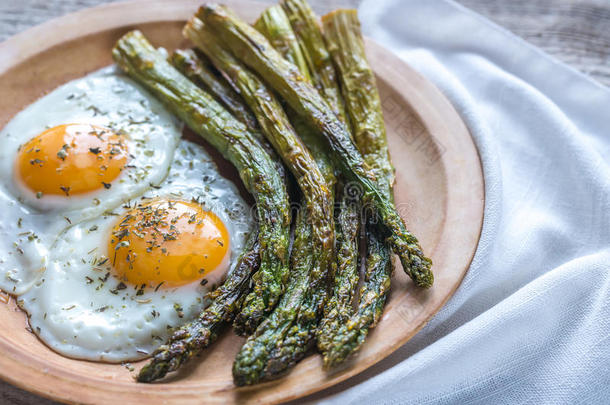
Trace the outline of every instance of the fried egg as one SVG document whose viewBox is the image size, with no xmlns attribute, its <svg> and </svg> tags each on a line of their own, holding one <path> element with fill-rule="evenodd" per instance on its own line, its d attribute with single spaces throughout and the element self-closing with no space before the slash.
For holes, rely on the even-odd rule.
<svg viewBox="0 0 610 405">
<path fill-rule="evenodd" d="M 248 206 L 233 183 L 219 175 L 217 167 L 202 147 L 187 141 L 181 141 L 167 179 L 158 187 L 99 217 L 73 225 L 59 237 L 52 247 L 48 267 L 41 279 L 18 302 L 28 314 L 31 328 L 48 346 L 68 357 L 98 361 L 119 362 L 146 357 L 168 337 L 173 327 L 179 326 L 194 318 L 205 306 L 205 292 L 222 281 L 235 257 L 242 249 L 253 224 Z"/>
<path fill-rule="evenodd" d="M 29 106 L 11 120 L 0 133 L 0 204 L 3 208 L 0 212 L 0 288 L 12 294 L 22 294 L 38 279 L 47 262 L 49 248 L 62 230 L 69 226 L 99 215 L 142 193 L 165 178 L 182 130 L 182 125 L 142 88 L 112 66 L 63 85 Z"/>
</svg>

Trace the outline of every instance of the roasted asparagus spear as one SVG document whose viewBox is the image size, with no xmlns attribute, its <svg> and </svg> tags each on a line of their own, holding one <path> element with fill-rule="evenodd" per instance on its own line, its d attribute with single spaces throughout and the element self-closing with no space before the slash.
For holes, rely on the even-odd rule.
<svg viewBox="0 0 610 405">
<path fill-rule="evenodd" d="M 179 71 L 205 91 L 209 93 L 231 113 L 236 118 L 246 125 L 250 129 L 255 131 L 258 130 L 258 124 L 254 115 L 248 108 L 239 94 L 215 71 L 210 61 L 206 59 L 204 55 L 198 54 L 194 49 L 180 50 L 180 49 L 173 52 L 169 60 Z"/>
<path fill-rule="evenodd" d="M 255 136 L 265 150 L 271 157 L 276 165 L 276 169 L 287 185 L 288 188 L 291 184 L 286 177 L 286 171 L 284 166 L 271 145 L 267 141 L 261 133 L 256 118 L 243 99 L 220 74 L 212 65 L 210 61 L 204 55 L 193 50 L 177 50 L 170 56 L 169 61 L 182 73 L 194 83 L 205 91 L 209 93 L 235 117 L 243 123 L 250 129 L 250 133 Z"/>
<path fill-rule="evenodd" d="M 352 313 L 352 303 L 358 278 L 357 258 L 358 254 L 358 234 L 360 219 L 359 202 L 350 197 L 348 193 L 344 192 L 346 185 L 340 183 L 339 188 L 340 206 L 336 211 L 337 253 L 337 260 L 334 278 L 331 283 L 333 287 L 328 300 L 324 306 L 324 314 L 317 328 L 318 347 L 323 347 L 326 339 L 331 336 L 341 323 L 347 320 Z M 315 86 L 330 106 L 335 105 L 339 106 L 335 111 L 342 122 L 347 123 L 347 118 L 344 114 L 343 101 L 336 78 L 336 73 L 319 26 L 317 17 L 307 2 L 303 0 L 284 0 L 282 4 L 289 18 L 308 65 L 308 69 L 313 72 L 312 76 Z M 287 359 L 279 357 L 274 363 L 279 365 Z M 296 329 L 295 334 L 303 336 L 305 332 Z M 309 327 L 313 329 L 314 322 L 309 321 Z M 291 40 L 288 36 L 285 41 Z M 347 185 L 347 189 L 353 189 Z"/>
<path fill-rule="evenodd" d="M 316 328 L 322 312 L 319 307 L 325 302 L 326 285 L 312 284 L 307 292 L 305 301 L 295 323 L 288 331 L 282 340 L 278 340 L 270 355 L 263 377 L 269 379 L 280 376 L 295 365 L 307 352 L 315 340 Z M 323 309 L 342 306 L 342 311 L 331 310 L 333 322 L 328 321 L 325 325 L 331 329 L 337 325 L 335 316 L 341 313 L 346 321 L 351 313 L 351 303 L 356 283 L 358 279 L 357 267 L 359 212 L 355 204 L 342 204 L 336 215 L 336 242 L 337 260 L 335 272 L 341 283 L 335 287 L 343 286 L 340 298 L 326 302 Z M 288 60 L 292 61 L 307 78 L 309 67 L 304 63 L 294 63 L 297 61 L 312 60 L 311 57 L 297 57 L 302 53 L 306 55 L 310 53 L 320 54 L 326 53 L 324 42 L 308 41 L 301 41 L 302 44 L 313 44 L 317 49 L 312 50 L 300 47 L 285 14 L 279 11 L 274 12 L 264 12 L 255 25 L 283 55 Z M 327 176 L 334 178 L 332 165 L 324 147 L 300 117 L 294 115 L 293 121 L 300 130 L 299 132 L 321 166 L 325 168 Z M 311 31 L 319 33 L 319 27 L 315 25 L 309 29 L 302 29 L 299 35 L 305 35 Z M 320 81 L 320 74 L 312 76 Z M 350 283 L 351 287 L 344 285 L 343 281 Z M 324 83 L 319 82 L 320 88 L 324 88 Z M 335 88 L 337 83 L 331 83 Z"/>
<path fill-rule="evenodd" d="M 264 11 L 255 23 L 255 27 L 267 38 L 274 48 L 278 50 L 285 59 L 293 63 L 301 73 L 306 80 L 311 83 L 312 79 L 306 59 L 288 18 L 284 11 L 278 4 L 270 7 Z M 336 180 L 334 173 L 335 171 L 325 145 L 316 138 L 319 138 L 315 132 L 290 106 L 286 106 L 286 110 L 291 122 L 299 135 L 311 152 L 315 159 L 329 186 L 332 188 Z"/>
<path fill-rule="evenodd" d="M 211 59 L 214 64 L 240 92 L 256 116 L 266 137 L 272 144 L 294 176 L 306 201 L 308 217 L 312 228 L 312 248 L 314 256 L 314 265 L 311 271 L 313 278 L 326 273 L 333 254 L 334 240 L 334 229 L 332 217 L 333 204 L 329 188 L 310 152 L 293 129 L 281 105 L 274 95 L 259 78 L 221 46 L 214 33 L 209 31 L 198 18 L 191 18 L 184 30 L 189 39 Z M 262 318 L 258 316 L 262 304 L 257 296 L 249 295 L 246 299 L 244 307 L 236 319 L 237 330 L 241 329 L 248 334 L 252 333 Z"/>
<path fill-rule="evenodd" d="M 388 199 L 392 199 L 392 186 L 394 182 L 394 171 L 389 158 L 386 134 L 380 100 L 374 74 L 367 61 L 356 10 L 338 10 L 327 15 L 322 18 L 326 41 L 337 67 L 342 86 L 342 93 L 346 103 L 346 110 L 351 120 L 355 141 L 364 158 L 376 175 L 378 187 Z M 390 247 L 380 239 L 375 225 L 369 223 L 366 227 L 367 245 L 365 280 L 361 289 L 357 312 L 349 320 L 341 319 L 341 326 L 334 329 L 320 330 L 318 344 L 323 354 L 325 366 L 331 367 L 340 363 L 361 346 L 367 336 L 369 328 L 374 326 L 382 313 L 390 286 L 390 279 L 393 268 Z"/>
<path fill-rule="evenodd" d="M 113 56 L 118 65 L 132 77 L 147 88 L 198 134 L 203 137 L 218 150 L 238 169 L 240 176 L 246 187 L 254 195 L 259 223 L 259 240 L 261 247 L 261 264 L 259 270 L 252 276 L 254 293 L 263 301 L 263 312 L 272 308 L 282 293 L 287 273 L 290 218 L 288 198 L 282 177 L 278 174 L 275 164 L 269 155 L 246 127 L 229 113 L 208 94 L 191 82 L 168 63 L 150 44 L 139 31 L 133 31 L 120 38 L 113 50 Z"/>
<path fill-rule="evenodd" d="M 286 59 L 298 67 L 304 77 L 309 81 L 311 81 L 308 65 L 291 25 L 287 15 L 280 5 L 274 5 L 263 11 L 253 26 L 268 39 L 274 48 L 278 50 Z"/>
<path fill-rule="evenodd" d="M 344 104 L 341 95 L 335 71 L 331 57 L 326 48 L 323 36 L 320 30 L 317 17 L 307 2 L 300 0 L 281 0 L 281 5 L 285 12 L 290 22 L 298 42 L 299 42 L 312 77 L 312 82 L 322 96 L 338 117 L 343 123 L 347 122 L 345 113 Z"/>
<path fill-rule="evenodd" d="M 337 268 L 333 283 L 332 291 L 324 307 L 324 315 L 321 320 L 316 333 L 318 348 L 323 354 L 327 352 L 332 344 L 333 337 L 337 330 L 352 316 L 353 310 L 352 303 L 358 282 L 359 277 L 358 270 L 358 256 L 359 250 L 361 217 L 358 202 L 349 194 L 349 190 L 340 182 L 337 193 L 341 201 L 337 209 L 336 219 L 337 259 Z"/>
<path fill-rule="evenodd" d="M 416 285 L 427 288 L 433 284 L 433 275 L 430 269 L 432 263 L 423 253 L 416 238 L 409 232 L 390 199 L 376 186 L 376 178 L 351 140 L 349 130 L 337 117 L 328 104 L 306 80 L 294 65 L 283 58 L 270 44 L 265 37 L 224 7 L 210 4 L 201 7 L 196 16 L 216 31 L 233 53 L 266 80 L 269 85 L 283 97 L 290 106 L 320 132 L 327 141 L 340 168 L 347 178 L 361 187 L 364 202 L 372 207 L 381 220 L 384 232 L 394 251 L 400 258 L 406 273 L 412 278 Z"/>
<path fill-rule="evenodd" d="M 231 322 L 248 290 L 251 276 L 258 268 L 260 264 L 260 245 L 258 241 L 258 231 L 254 230 L 250 235 L 244 250 L 238 259 L 222 285 L 207 296 L 213 301 L 196 319 L 175 331 L 166 344 L 162 345 L 153 353 L 151 361 L 140 370 L 137 379 L 141 382 L 150 382 L 162 378 L 169 372 L 177 370 L 181 365 L 207 347 L 216 340 L 221 329 Z"/>
<path fill-rule="evenodd" d="M 394 169 L 390 163 L 387 141 L 386 132 L 379 95 L 374 74 L 367 61 L 356 10 L 338 10 L 323 16 L 322 21 L 327 45 L 337 68 L 342 87 L 342 94 L 346 104 L 347 113 L 353 123 L 352 130 L 355 142 L 364 159 L 375 175 L 379 191 L 384 194 L 387 199 L 393 199 L 391 189 L 394 183 Z"/>
<path fill-rule="evenodd" d="M 310 280 L 310 269 L 314 265 L 312 245 L 311 241 L 312 235 L 312 227 L 308 222 L 306 209 L 302 208 L 297 213 L 297 218 L 295 222 L 294 240 L 291 255 L 291 272 L 287 287 L 287 293 L 283 295 L 274 311 L 261 323 L 252 336 L 250 336 L 237 355 L 233 367 L 233 375 L 235 384 L 239 386 L 257 383 L 263 378 L 269 355 L 278 341 L 284 337 L 291 326 L 292 322 L 302 303 L 302 299 L 308 287 Z"/>
<path fill-rule="evenodd" d="M 390 289 L 390 279 L 392 271 L 391 252 L 377 234 L 378 228 L 367 223 L 367 244 L 366 267 L 364 284 L 361 290 L 357 312 L 353 315 L 331 335 L 327 339 L 327 344 L 324 348 L 324 367 L 332 367 L 341 363 L 351 354 L 358 350 L 364 342 L 369 330 L 377 323 L 382 314 L 387 295 Z"/>
</svg>

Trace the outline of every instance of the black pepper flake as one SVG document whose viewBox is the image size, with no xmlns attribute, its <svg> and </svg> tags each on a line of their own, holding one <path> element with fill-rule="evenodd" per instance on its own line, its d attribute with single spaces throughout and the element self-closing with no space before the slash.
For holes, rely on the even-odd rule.
<svg viewBox="0 0 610 405">
<path fill-rule="evenodd" d="M 204 279 L 201 280 L 200 285 L 203 286 L 207 285 L 208 284 L 208 280 L 204 278 Z"/>
<path fill-rule="evenodd" d="M 126 284 L 122 282 L 121 282 L 117 285 L 116 290 L 123 290 L 127 288 Z"/>
<path fill-rule="evenodd" d="M 65 196 L 69 196 L 70 188 L 71 187 L 64 186 L 60 186 L 60 189 L 67 195 Z"/>
<path fill-rule="evenodd" d="M 89 151 L 92 153 L 97 155 L 98 154 L 102 151 L 101 150 L 99 147 L 94 147 L 96 148 L 89 148 Z"/>
<path fill-rule="evenodd" d="M 183 309 L 180 304 L 176 303 L 174 305 L 174 309 L 176 312 L 179 318 L 182 318 L 184 315 Z"/>
<path fill-rule="evenodd" d="M 112 185 L 113 184 L 109 183 L 102 182 L 103 185 L 105 189 L 110 189 Z"/>
</svg>

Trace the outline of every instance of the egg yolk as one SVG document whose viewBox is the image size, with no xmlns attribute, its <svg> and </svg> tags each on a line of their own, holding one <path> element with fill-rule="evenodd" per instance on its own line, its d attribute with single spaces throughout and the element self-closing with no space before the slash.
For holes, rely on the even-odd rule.
<svg viewBox="0 0 610 405">
<path fill-rule="evenodd" d="M 107 129 L 93 125 L 81 124 L 67 124 L 53 127 L 44 131 L 20 147 L 17 157 L 16 166 L 17 176 L 25 186 L 34 192 L 40 198 L 41 194 L 60 195 L 66 196 L 85 193 L 104 188 L 110 188 L 112 181 L 116 178 L 127 163 L 127 147 L 123 142 L 120 136 Z"/>
<path fill-rule="evenodd" d="M 141 204 L 127 212 L 114 226 L 108 245 L 108 258 L 112 261 L 114 270 L 119 278 L 133 285 L 141 285 L 156 286 L 162 283 L 166 286 L 177 286 L 187 284 L 203 278 L 211 272 L 223 267 L 228 259 L 229 241 L 227 229 L 221 220 L 213 213 L 206 211 L 197 203 L 174 200 L 157 199 Z"/>
</svg>

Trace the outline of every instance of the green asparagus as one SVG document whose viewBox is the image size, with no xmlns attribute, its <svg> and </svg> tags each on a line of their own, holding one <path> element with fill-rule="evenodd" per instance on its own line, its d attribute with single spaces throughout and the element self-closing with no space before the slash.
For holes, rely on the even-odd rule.
<svg viewBox="0 0 610 405">
<path fill-rule="evenodd" d="M 285 12 L 290 22 L 294 32 L 304 54 L 307 65 L 312 76 L 312 81 L 314 85 L 318 90 L 320 94 L 327 102 L 337 116 L 343 123 L 347 123 L 343 99 L 342 99 L 332 60 L 328 52 L 319 26 L 317 17 L 307 2 L 302 0 L 282 0 L 281 5 Z"/>
<path fill-rule="evenodd" d="M 290 191 L 290 184 L 286 175 L 286 171 L 284 166 L 271 145 L 267 141 L 261 133 L 256 118 L 244 101 L 242 97 L 232 88 L 225 78 L 219 77 L 220 72 L 216 72 L 216 70 L 205 56 L 191 49 L 187 50 L 177 50 L 170 56 L 169 61 L 182 73 L 206 92 L 208 92 L 232 114 L 249 128 L 251 133 L 259 142 L 275 163 L 276 169 L 287 185 Z"/>
<path fill-rule="evenodd" d="M 267 37 L 273 47 L 279 51 L 285 58 L 299 68 L 304 77 L 309 81 L 311 80 L 307 62 L 302 52 L 287 15 L 280 5 L 274 5 L 263 11 L 255 23 L 254 26 L 257 30 Z"/>
<path fill-rule="evenodd" d="M 320 307 L 326 300 L 326 285 L 312 283 L 306 294 L 306 299 L 302 306 L 296 321 L 288 331 L 283 339 L 278 340 L 270 355 L 264 373 L 264 379 L 277 378 L 295 365 L 300 359 L 304 357 L 315 341 L 316 330 L 322 311 Z M 336 249 L 338 253 L 337 257 L 336 270 L 330 271 L 331 276 L 336 272 L 336 277 L 346 278 L 353 284 L 350 292 L 349 287 L 344 290 L 343 301 L 350 305 L 354 290 L 354 286 L 358 279 L 356 258 L 358 251 L 356 236 L 341 237 L 342 229 L 347 234 L 351 232 L 357 236 L 359 211 L 355 204 L 343 204 L 336 219 L 336 228 L 337 238 Z M 286 17 L 280 13 L 268 14 L 264 25 L 256 25 L 260 30 L 281 53 L 287 59 L 291 61 L 308 59 L 305 57 L 299 58 L 290 53 L 308 54 L 310 50 L 300 47 Z M 293 114 L 292 120 L 299 129 L 299 133 L 314 155 L 328 177 L 334 182 L 334 170 L 324 146 L 298 114 Z M 295 64 L 306 78 L 309 67 L 303 63 Z M 320 31 L 316 25 L 312 30 L 301 30 L 300 35 L 313 31 Z M 331 301 L 324 305 L 324 313 L 330 306 L 339 303 Z M 341 311 L 348 317 L 352 311 Z M 318 83 L 322 88 L 325 83 Z M 281 30 L 276 27 L 287 27 Z M 318 80 L 320 75 L 315 76 Z M 312 41 L 301 41 L 305 43 Z"/>
<path fill-rule="evenodd" d="M 295 235 L 291 255 L 291 272 L 287 287 L 288 293 L 282 296 L 280 302 L 275 309 L 259 326 L 254 333 L 247 340 L 237 355 L 233 367 L 233 373 L 234 383 L 239 386 L 254 384 L 265 378 L 264 373 L 270 352 L 275 346 L 278 339 L 282 339 L 288 331 L 296 314 L 301 306 L 302 298 L 307 290 L 310 279 L 310 269 L 314 265 L 311 239 L 312 235 L 311 231 L 312 227 L 308 222 L 306 209 L 300 209 L 297 213 L 297 218 L 295 222 Z"/>
<path fill-rule="evenodd" d="M 405 224 L 392 203 L 376 185 L 376 178 L 351 140 L 351 136 L 347 128 L 337 117 L 328 104 L 306 80 L 294 65 L 282 57 L 270 44 L 265 37 L 225 8 L 211 3 L 201 7 L 196 16 L 212 28 L 219 35 L 234 54 L 266 80 L 269 85 L 283 97 L 290 106 L 320 132 L 327 141 L 340 168 L 347 178 L 361 187 L 364 203 L 370 204 L 380 219 L 384 232 L 394 251 L 400 258 L 406 273 L 412 278 L 416 285 L 427 288 L 433 284 L 433 275 L 430 269 L 432 263 L 423 253 L 416 238 L 407 229 Z"/>
<path fill-rule="evenodd" d="M 334 230 L 332 218 L 332 201 L 330 191 L 321 172 L 309 151 L 295 132 L 276 97 L 257 76 L 244 66 L 222 47 L 213 32 L 209 32 L 200 20 L 192 18 L 185 28 L 185 33 L 197 47 L 207 54 L 214 64 L 240 92 L 256 116 L 265 134 L 292 173 L 299 185 L 307 205 L 308 215 L 312 229 L 312 237 L 314 260 L 314 266 L 311 270 L 312 274 L 325 274 L 332 257 L 334 242 Z M 236 330 L 252 333 L 262 318 L 254 316 L 259 313 L 258 296 L 249 295 L 241 312 L 236 319 Z"/>
<path fill-rule="evenodd" d="M 359 278 L 358 269 L 358 252 L 361 219 L 358 204 L 346 191 L 344 186 L 340 183 L 338 195 L 342 198 L 336 217 L 337 263 L 337 269 L 334 279 L 332 292 L 324 308 L 324 315 L 316 332 L 318 348 L 324 355 L 332 343 L 332 338 L 335 333 L 351 316 L 353 312 L 352 303 Z"/>
<path fill-rule="evenodd" d="M 204 90 L 214 96 L 216 100 L 220 103 L 236 118 L 246 125 L 251 131 L 258 131 L 258 124 L 256 119 L 252 112 L 248 109 L 240 95 L 217 73 L 209 61 L 203 55 L 199 54 L 194 50 L 190 49 L 186 50 L 176 50 L 170 57 L 170 61 L 179 71 Z"/>
<path fill-rule="evenodd" d="M 367 248 L 365 282 L 361 290 L 358 311 L 348 320 L 328 339 L 329 343 L 324 354 L 324 366 L 328 368 L 334 367 L 342 362 L 351 354 L 360 348 L 368 334 L 369 329 L 375 326 L 382 314 L 387 295 L 390 289 L 390 278 L 392 270 L 391 255 L 391 250 L 387 249 L 383 241 L 377 237 L 377 227 L 367 224 Z"/>
<path fill-rule="evenodd" d="M 365 160 L 375 172 L 379 188 L 388 199 L 392 199 L 392 187 L 394 180 L 394 171 L 389 158 L 386 134 L 381 105 L 374 74 L 367 61 L 356 10 L 340 10 L 327 15 L 322 18 L 326 40 L 338 70 L 342 85 L 342 93 L 346 103 L 346 110 L 352 121 L 355 141 Z M 382 313 L 390 287 L 390 280 L 393 269 L 390 247 L 378 239 L 378 231 L 374 225 L 369 223 L 365 226 L 366 231 L 367 247 L 365 280 L 361 289 L 357 312 L 348 321 L 341 319 L 342 326 L 319 333 L 318 346 L 323 354 L 325 367 L 333 367 L 341 363 L 352 353 L 358 350 L 364 342 L 370 328 L 374 327 Z"/>
<path fill-rule="evenodd" d="M 322 20 L 326 42 L 337 68 L 342 87 L 342 94 L 347 106 L 346 110 L 352 124 L 353 133 L 355 142 L 364 159 L 375 175 L 379 189 L 387 199 L 393 199 L 391 189 L 394 183 L 394 169 L 390 163 L 386 132 L 378 90 L 374 73 L 368 63 L 356 10 L 339 10 L 323 16 Z"/>
</svg>

